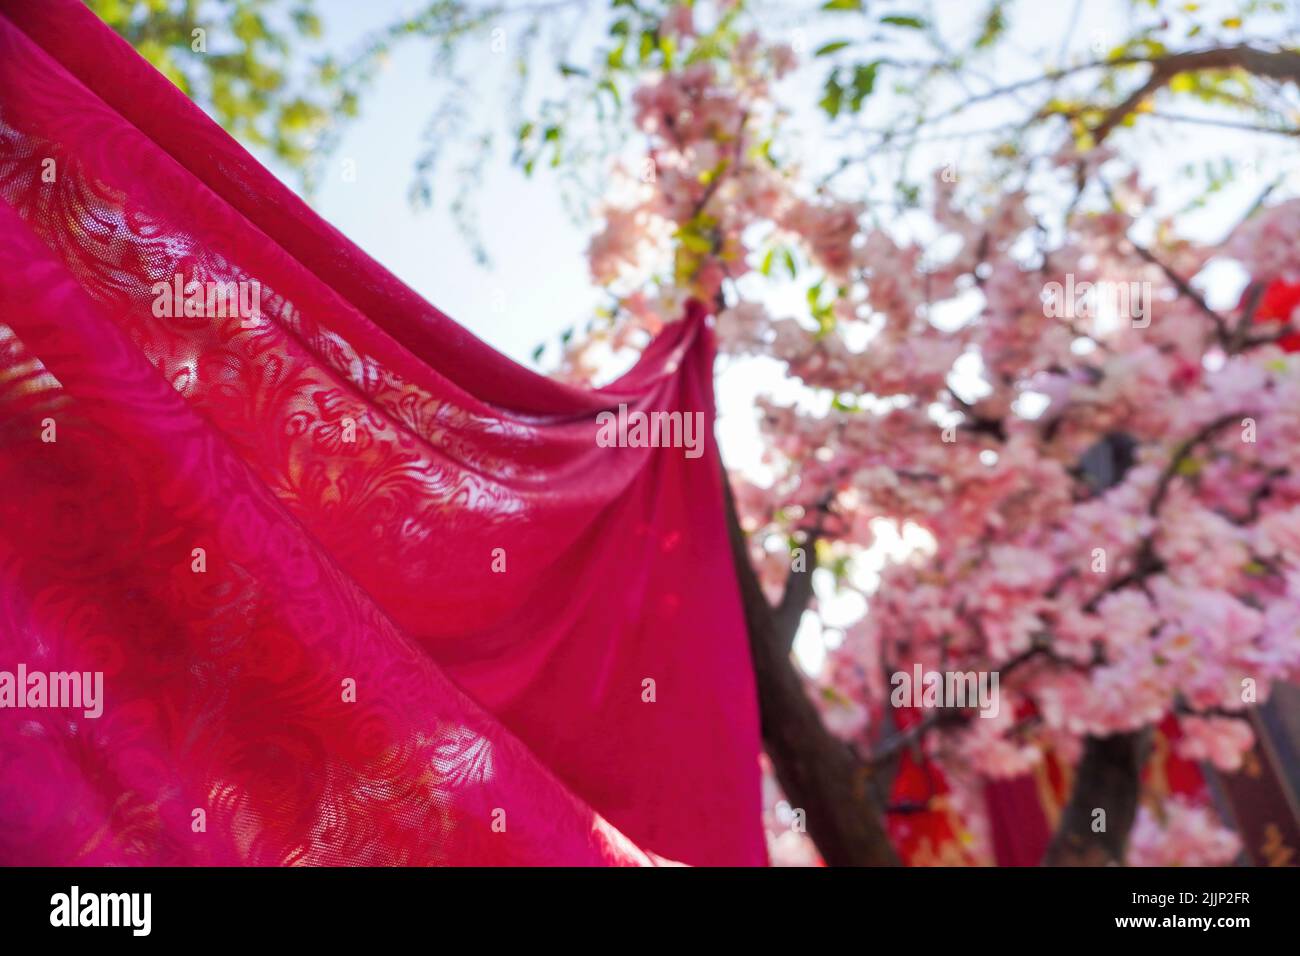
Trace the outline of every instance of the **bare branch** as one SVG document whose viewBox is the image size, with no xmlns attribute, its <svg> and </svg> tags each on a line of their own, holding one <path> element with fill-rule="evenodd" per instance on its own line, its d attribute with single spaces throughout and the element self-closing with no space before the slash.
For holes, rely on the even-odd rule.
<svg viewBox="0 0 1300 956">
<path fill-rule="evenodd" d="M 1300 84 L 1300 52 L 1285 50 L 1273 52 L 1242 45 L 1179 53 L 1152 60 L 1152 70 L 1147 80 L 1117 106 L 1110 110 L 1093 132 L 1094 143 L 1098 145 L 1149 97 L 1181 73 L 1218 69 L 1241 68 L 1252 74 Z"/>
</svg>

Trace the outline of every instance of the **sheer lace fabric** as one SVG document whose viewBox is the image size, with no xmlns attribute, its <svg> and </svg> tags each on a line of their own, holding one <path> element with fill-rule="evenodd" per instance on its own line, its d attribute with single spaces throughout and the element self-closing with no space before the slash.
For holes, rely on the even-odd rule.
<svg viewBox="0 0 1300 956">
<path fill-rule="evenodd" d="M 757 714 L 741 613 L 722 517 L 720 465 L 712 441 L 711 330 L 698 309 L 668 328 L 631 372 L 603 391 L 583 391 L 532 374 L 491 350 L 412 292 L 313 213 L 75 0 L 0 0 L 0 672 L 102 674 L 102 714 L 66 706 L 0 706 L 0 864 L 236 864 L 761 864 L 765 859 L 760 827 Z M 691 459 L 679 448 L 601 447 L 596 415 L 618 408 L 704 414 L 704 455 Z M 186 289 L 216 297 L 188 309 Z"/>
</svg>

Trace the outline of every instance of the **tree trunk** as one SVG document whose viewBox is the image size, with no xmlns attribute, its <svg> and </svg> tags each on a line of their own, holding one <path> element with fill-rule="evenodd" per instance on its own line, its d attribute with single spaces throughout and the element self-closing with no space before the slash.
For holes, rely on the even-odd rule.
<svg viewBox="0 0 1300 956">
<path fill-rule="evenodd" d="M 1087 739 L 1082 758 L 1077 768 L 1072 793 L 1043 862 L 1049 866 L 1095 866 L 1122 865 L 1128 837 L 1137 813 L 1141 771 L 1150 743 L 1150 730 Z M 1104 828 L 1097 832 L 1093 826 L 1101 826 L 1104 819 Z M 1104 811 L 1103 819 L 1098 812 Z"/>
<path fill-rule="evenodd" d="M 797 622 L 797 600 L 783 600 L 781 608 L 775 610 L 767 600 L 753 570 L 744 533 L 739 523 L 729 482 L 723 474 L 729 536 L 744 608 L 759 699 L 762 738 L 778 779 L 793 808 L 804 810 L 808 833 L 828 866 L 880 866 L 900 863 L 884 828 L 884 808 L 877 797 L 873 768 L 859 760 L 850 748 L 828 731 L 803 686 L 790 655 L 790 641 Z M 802 594 L 804 605 L 810 592 L 811 559 L 804 578 L 792 577 L 786 597 Z"/>
<path fill-rule="evenodd" d="M 1083 755 L 1076 770 L 1073 789 L 1042 863 L 1051 866 L 1098 866 L 1122 864 L 1129 834 L 1136 816 L 1140 783 L 1140 774 L 1150 743 L 1150 730 L 1086 739 Z M 1081 468 L 1100 492 L 1121 482 L 1134 461 L 1135 442 L 1124 433 L 1111 433 L 1101 439 L 1082 456 Z M 1103 831 L 1094 833 L 1094 820 L 1100 821 L 1097 810 L 1105 811 Z"/>
</svg>

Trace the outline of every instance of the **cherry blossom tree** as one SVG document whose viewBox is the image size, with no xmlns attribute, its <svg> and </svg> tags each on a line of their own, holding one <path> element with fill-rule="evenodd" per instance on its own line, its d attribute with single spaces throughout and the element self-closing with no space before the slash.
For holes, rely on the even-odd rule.
<svg viewBox="0 0 1300 956">
<path fill-rule="evenodd" d="M 892 863 L 883 820 L 891 771 L 902 749 L 916 748 L 942 767 L 975 814 L 979 781 L 1024 773 L 1049 752 L 1076 765 L 1075 786 L 1048 861 L 1099 863 L 1132 862 L 1226 863 L 1240 844 L 1209 812 L 1177 800 L 1138 818 L 1138 777 L 1151 727 L 1176 714 L 1182 754 L 1232 771 L 1255 740 L 1242 715 L 1278 682 L 1300 679 L 1300 359 L 1294 355 L 1300 274 L 1300 200 L 1267 199 L 1216 244 L 1184 239 L 1131 159 L 1107 141 L 1165 85 L 1221 68 L 1295 81 L 1296 54 L 1249 47 L 1111 55 L 1148 66 L 1149 77 L 1109 109 L 1050 105 L 1068 134 L 1040 163 L 1019 155 L 1025 175 L 967 184 L 950 168 L 937 169 L 904 218 L 781 160 L 787 120 L 771 89 L 798 61 L 789 42 L 769 42 L 737 5 L 722 4 L 706 30 L 690 5 L 675 5 L 643 27 L 654 46 L 632 100 L 647 152 L 624 166 L 590 247 L 591 275 L 618 297 L 604 323 L 567 342 L 561 373 L 588 380 L 617 352 L 636 348 L 695 298 L 712 306 L 723 355 L 775 357 L 807 400 L 759 402 L 770 482 L 735 474 L 733 529 L 762 701 L 764 737 L 777 777 L 827 862 Z M 1003 702 L 994 719 L 978 719 L 969 708 L 938 706 L 904 729 L 890 719 L 890 674 L 924 668 L 997 673 Z M 847 629 L 815 682 L 790 662 L 791 640 L 814 596 L 814 567 L 830 569 L 840 590 L 861 591 L 869 610 Z M 925 543 L 883 566 L 869 585 L 851 571 L 889 529 L 916 528 Z M 868 94 L 884 64 L 833 72 L 822 107 L 832 114 Z M 1213 308 L 1202 290 L 1205 269 L 1230 260 L 1249 278 L 1238 305 Z M 805 295 L 798 311 L 773 310 L 774 288 L 795 283 Z M 1104 834 L 1090 826 L 1099 807 L 1110 817 Z"/>
</svg>

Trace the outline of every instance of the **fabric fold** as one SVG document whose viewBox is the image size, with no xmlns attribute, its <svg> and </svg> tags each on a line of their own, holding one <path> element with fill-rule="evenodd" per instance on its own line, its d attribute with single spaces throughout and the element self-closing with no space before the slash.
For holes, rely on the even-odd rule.
<svg viewBox="0 0 1300 956">
<path fill-rule="evenodd" d="M 0 862 L 51 864 L 644 864 L 664 859 L 703 865 L 765 863 L 760 823 L 757 712 L 740 604 L 727 544 L 713 422 L 711 323 L 697 305 L 660 335 L 633 369 L 607 388 L 590 392 L 541 377 L 493 351 L 421 298 L 328 226 L 76 0 L 0 0 L 0 766 Z M 102 715 L 68 705 L 71 675 L 102 675 Z M 11 680 L 19 666 L 51 679 L 41 702 Z M 611 411 L 650 427 L 605 441 Z"/>
</svg>

